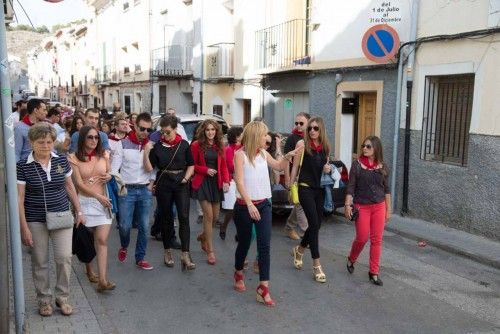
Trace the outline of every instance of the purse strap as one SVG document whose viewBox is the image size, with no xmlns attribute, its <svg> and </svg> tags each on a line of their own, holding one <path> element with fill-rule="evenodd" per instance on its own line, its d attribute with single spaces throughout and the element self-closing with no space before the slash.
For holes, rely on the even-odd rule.
<svg viewBox="0 0 500 334">
<path fill-rule="evenodd" d="M 182 142 L 180 142 L 177 146 L 177 147 L 169 163 L 162 171 L 159 177 L 157 178 L 156 183 L 157 185 L 159 182 L 159 181 L 163 175 L 172 164 L 177 153 L 180 147 Z"/>
<path fill-rule="evenodd" d="M 305 147 L 302 153 L 301 158 L 302 159 L 300 159 L 298 172 L 296 176 L 296 180 L 293 182 L 298 182 L 299 177 L 301 169 L 301 167 L 303 162 Z"/>
<path fill-rule="evenodd" d="M 43 194 L 44 200 L 45 211 L 46 213 L 48 212 L 46 198 L 44 183 L 42 178 L 39 172 L 37 167 L 36 167 L 36 163 L 40 164 L 37 162 L 35 162 L 35 164 L 33 164 L 35 170 L 41 182 Z M 70 210 L 69 200 L 68 203 L 68 210 Z M 50 169 L 49 172 L 50 174 Z"/>
</svg>

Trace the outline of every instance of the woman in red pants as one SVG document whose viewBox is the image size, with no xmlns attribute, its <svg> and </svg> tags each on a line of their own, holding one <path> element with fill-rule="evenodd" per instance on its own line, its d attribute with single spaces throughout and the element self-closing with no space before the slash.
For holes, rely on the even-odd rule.
<svg viewBox="0 0 500 334">
<path fill-rule="evenodd" d="M 385 223 L 391 218 L 391 199 L 388 178 L 389 171 L 383 160 L 382 144 L 379 138 L 375 136 L 369 136 L 363 141 L 362 154 L 358 160 L 354 161 L 351 167 L 345 203 L 345 217 L 351 220 L 354 210 L 358 210 L 358 216 L 355 220 L 356 235 L 352 245 L 350 254 L 347 259 L 347 271 L 352 274 L 354 270 L 354 265 L 366 242 L 370 240 L 369 278 L 372 283 L 381 287 L 383 283 L 379 276 L 379 265 L 382 247 L 382 240 Z"/>
</svg>

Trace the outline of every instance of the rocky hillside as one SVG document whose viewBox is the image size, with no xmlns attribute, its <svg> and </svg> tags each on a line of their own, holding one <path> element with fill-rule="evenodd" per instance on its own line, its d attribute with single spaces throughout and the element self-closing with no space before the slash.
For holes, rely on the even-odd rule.
<svg viewBox="0 0 500 334">
<path fill-rule="evenodd" d="M 7 31 L 7 45 L 8 53 L 20 58 L 24 68 L 26 69 L 27 64 L 26 59 L 26 53 L 32 49 L 38 46 L 43 39 L 50 34 L 42 34 L 34 32 L 26 31 Z"/>
</svg>

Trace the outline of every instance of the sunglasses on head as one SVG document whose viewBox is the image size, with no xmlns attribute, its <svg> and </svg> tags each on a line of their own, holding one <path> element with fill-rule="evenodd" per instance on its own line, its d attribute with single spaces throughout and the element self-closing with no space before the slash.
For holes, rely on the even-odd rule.
<svg viewBox="0 0 500 334">
<path fill-rule="evenodd" d="M 320 128 L 318 127 L 320 126 L 308 126 L 308 131 L 310 131 L 315 130 L 313 131 L 318 132 Z"/>
<path fill-rule="evenodd" d="M 304 124 L 304 122 L 295 122 L 295 126 L 300 126 L 298 125 L 303 126 Z"/>
<path fill-rule="evenodd" d="M 370 144 L 363 144 L 362 143 L 361 148 L 365 148 L 370 149 L 372 148 L 372 145 Z"/>
<path fill-rule="evenodd" d="M 101 138 L 97 135 L 88 135 L 87 134 L 86 139 L 93 140 L 98 140 Z"/>
<path fill-rule="evenodd" d="M 139 126 L 139 130 L 142 132 L 147 131 L 148 133 L 152 133 L 154 130 L 152 128 L 140 127 Z"/>
</svg>

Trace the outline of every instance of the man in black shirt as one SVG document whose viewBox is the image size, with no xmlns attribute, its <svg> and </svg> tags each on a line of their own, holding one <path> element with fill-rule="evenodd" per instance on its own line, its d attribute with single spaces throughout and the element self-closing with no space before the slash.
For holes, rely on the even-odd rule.
<svg viewBox="0 0 500 334">
<path fill-rule="evenodd" d="M 306 133 L 308 121 L 310 119 L 310 115 L 305 112 L 301 112 L 296 115 L 295 120 L 295 125 L 292 131 L 292 134 L 287 138 L 284 149 L 284 154 L 285 154 L 295 149 L 297 142 L 303 139 L 304 134 Z M 292 210 L 287 220 L 285 227 L 285 232 L 288 237 L 293 240 L 299 240 L 300 237 L 296 230 L 297 225 L 304 225 L 300 227 L 303 229 L 307 228 L 307 222 L 302 208 L 299 203 Z M 287 185 L 291 184 L 295 180 L 289 180 L 289 178 L 291 167 L 290 163 L 289 169 L 285 174 L 285 181 Z"/>
</svg>

